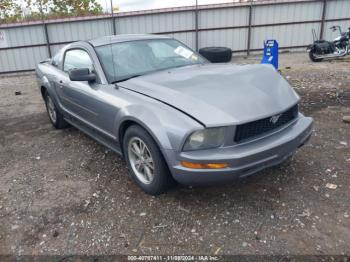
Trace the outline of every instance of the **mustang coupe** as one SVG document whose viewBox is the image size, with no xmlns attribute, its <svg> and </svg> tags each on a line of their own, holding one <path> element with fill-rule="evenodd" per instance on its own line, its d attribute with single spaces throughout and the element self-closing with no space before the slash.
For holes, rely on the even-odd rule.
<svg viewBox="0 0 350 262">
<path fill-rule="evenodd" d="M 209 185 L 217 183 L 226 183 L 281 163 L 307 142 L 312 132 L 312 118 L 303 116 L 298 109 L 299 97 L 284 78 L 269 65 L 212 64 L 180 42 L 172 38 L 155 35 L 120 35 L 103 37 L 88 41 L 81 41 L 70 44 L 61 49 L 53 58 L 39 63 L 36 72 L 42 96 L 46 104 L 49 118 L 55 128 L 62 128 L 72 125 L 124 157 L 133 179 L 146 193 L 155 195 L 164 192 L 176 182 L 188 185 Z"/>
</svg>

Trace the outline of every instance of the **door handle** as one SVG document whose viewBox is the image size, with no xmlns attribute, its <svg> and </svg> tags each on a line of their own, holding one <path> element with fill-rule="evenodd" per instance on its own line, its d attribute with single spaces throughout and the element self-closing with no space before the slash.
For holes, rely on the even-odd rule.
<svg viewBox="0 0 350 262">
<path fill-rule="evenodd" d="M 58 83 L 59 88 L 63 88 L 63 81 L 61 80 L 59 80 L 59 85 Z"/>
</svg>

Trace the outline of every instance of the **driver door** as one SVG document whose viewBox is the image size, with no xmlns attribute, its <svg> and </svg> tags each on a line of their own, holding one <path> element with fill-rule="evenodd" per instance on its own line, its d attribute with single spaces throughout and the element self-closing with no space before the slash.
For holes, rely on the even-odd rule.
<svg viewBox="0 0 350 262">
<path fill-rule="evenodd" d="M 98 126 L 98 115 L 99 115 L 97 103 L 97 95 L 102 86 L 98 80 L 92 83 L 85 81 L 71 81 L 68 74 L 69 70 L 79 68 L 88 68 L 92 71 L 94 71 L 93 62 L 90 56 L 86 50 L 74 48 L 66 50 L 63 61 L 63 71 L 57 85 L 57 93 L 58 93 L 63 107 L 65 111 L 74 117 L 93 126 Z"/>
</svg>

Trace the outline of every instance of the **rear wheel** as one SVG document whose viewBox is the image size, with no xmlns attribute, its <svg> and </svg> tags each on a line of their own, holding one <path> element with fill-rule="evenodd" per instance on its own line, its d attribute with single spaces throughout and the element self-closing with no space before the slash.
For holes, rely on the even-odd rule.
<svg viewBox="0 0 350 262">
<path fill-rule="evenodd" d="M 131 176 L 142 189 L 145 193 L 152 195 L 157 195 L 166 192 L 171 186 L 175 184 L 164 158 L 158 146 L 151 136 L 144 129 L 137 125 L 133 125 L 126 130 L 123 141 L 123 148 L 126 161 L 128 165 Z"/>
<path fill-rule="evenodd" d="M 52 124 L 56 129 L 60 129 L 64 128 L 68 126 L 68 124 L 64 119 L 63 115 L 59 112 L 53 100 L 47 92 L 45 95 L 45 101 L 46 107 L 48 114 L 50 120 Z"/>
<path fill-rule="evenodd" d="M 316 62 L 320 62 L 324 59 L 320 58 L 317 58 L 315 55 L 315 50 L 313 49 L 312 48 L 309 52 L 309 57 L 311 61 Z"/>
</svg>

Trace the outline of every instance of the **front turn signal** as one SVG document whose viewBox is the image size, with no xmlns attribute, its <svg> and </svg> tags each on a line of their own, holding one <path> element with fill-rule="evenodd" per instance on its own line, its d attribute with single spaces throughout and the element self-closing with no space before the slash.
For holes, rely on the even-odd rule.
<svg viewBox="0 0 350 262">
<path fill-rule="evenodd" d="M 186 161 L 181 161 L 181 165 L 187 168 L 196 169 L 218 169 L 227 168 L 229 165 L 226 163 L 194 163 Z"/>
</svg>

